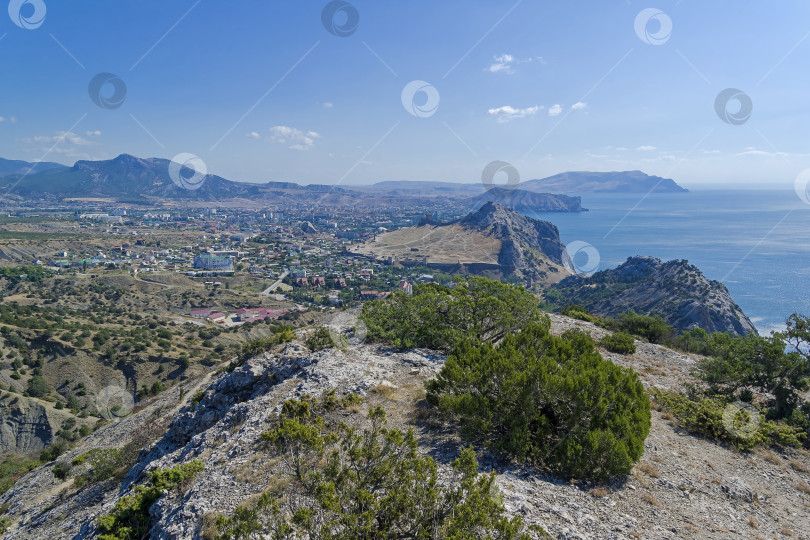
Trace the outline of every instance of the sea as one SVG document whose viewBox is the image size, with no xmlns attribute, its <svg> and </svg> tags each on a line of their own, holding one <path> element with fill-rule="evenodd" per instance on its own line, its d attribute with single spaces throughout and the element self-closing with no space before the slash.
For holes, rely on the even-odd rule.
<svg viewBox="0 0 810 540">
<path fill-rule="evenodd" d="M 648 255 L 664 260 L 685 259 L 701 270 L 706 277 L 724 283 L 734 299 L 762 335 L 785 329 L 785 319 L 793 313 L 810 315 L 810 205 L 792 191 L 748 190 L 692 190 L 688 193 L 622 194 L 582 194 L 582 205 L 590 211 L 579 213 L 535 213 L 530 216 L 552 222 L 559 228 L 561 239 L 573 252 L 575 266 L 588 273 L 618 266 L 631 256 Z"/>
</svg>

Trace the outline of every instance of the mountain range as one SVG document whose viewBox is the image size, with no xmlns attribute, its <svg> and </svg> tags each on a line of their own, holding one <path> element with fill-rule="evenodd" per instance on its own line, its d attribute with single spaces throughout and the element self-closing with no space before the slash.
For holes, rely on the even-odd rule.
<svg viewBox="0 0 810 540">
<path fill-rule="evenodd" d="M 300 185 L 293 182 L 274 182 L 258 183 L 233 181 L 213 174 L 192 178 L 194 170 L 181 168 L 182 178 L 176 172 L 173 179 L 169 172 L 171 160 L 159 158 L 141 158 L 123 154 L 110 160 L 94 161 L 78 161 L 71 167 L 53 163 L 30 163 L 22 161 L 0 160 L 0 196 L 18 199 L 60 200 L 89 198 L 123 202 L 206 201 L 233 199 L 313 202 L 312 193 L 321 194 L 317 201 L 323 204 L 354 204 L 365 201 L 371 193 L 377 202 L 385 203 L 443 198 L 476 207 L 485 202 L 497 202 L 517 210 L 548 211 L 582 211 L 580 202 L 564 195 L 599 191 L 620 192 L 685 192 L 672 180 L 647 175 L 639 171 L 619 172 L 573 172 L 559 174 L 545 179 L 523 182 L 510 189 L 496 187 L 489 190 L 481 183 L 424 182 L 420 181 L 385 181 L 369 186 Z M 193 180 L 193 189 L 186 189 L 189 180 Z"/>
</svg>

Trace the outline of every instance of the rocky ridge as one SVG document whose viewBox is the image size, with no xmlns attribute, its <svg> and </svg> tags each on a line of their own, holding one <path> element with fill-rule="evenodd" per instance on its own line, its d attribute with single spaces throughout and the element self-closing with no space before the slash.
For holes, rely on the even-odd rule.
<svg viewBox="0 0 810 540">
<path fill-rule="evenodd" d="M 720 282 L 707 279 L 699 269 L 684 260 L 663 261 L 653 257 L 637 256 L 629 258 L 619 267 L 598 272 L 592 275 L 577 275 L 569 277 L 553 286 L 567 303 L 579 304 L 597 315 L 615 317 L 629 309 L 645 315 L 659 315 L 668 323 L 679 331 L 691 328 L 701 328 L 709 332 L 724 332 L 741 335 L 756 333 L 756 328 L 732 298 L 727 288 Z"/>
<path fill-rule="evenodd" d="M 521 213 L 528 214 L 539 212 L 580 212 L 587 211 L 581 204 L 581 197 L 558 194 L 540 193 L 519 189 L 513 189 L 498 187 L 494 187 L 470 200 L 469 207 L 473 209 L 477 209 L 487 202 L 495 203 Z"/>
<path fill-rule="evenodd" d="M 384 401 L 394 426 L 414 425 L 406 410 L 421 398 L 421 385 L 440 370 L 444 357 L 424 350 L 398 352 L 367 344 L 350 345 L 345 351 L 333 349 L 312 353 L 295 341 L 278 353 L 257 356 L 236 369 L 184 387 L 184 403 L 179 405 L 181 388 L 174 388 L 140 412 L 100 429 L 62 459 L 69 459 L 91 448 L 121 446 L 137 428 L 151 422 L 168 422 L 166 433 L 144 450 L 122 483 L 111 481 L 76 489 L 54 478 L 51 463 L 30 472 L 0 499 L 12 523 L 6 538 L 93 538 L 97 517 L 111 510 L 115 500 L 144 479 L 145 471 L 200 459 L 206 466 L 183 494 L 167 493 L 149 510 L 155 522 L 150 538 L 175 539 L 204 538 L 214 515 L 228 512 L 262 490 L 276 465 L 255 449 L 257 440 L 285 400 L 305 394 L 316 396 L 329 389 L 358 392 L 370 401 Z M 810 475 L 788 465 L 794 462 L 810 467 L 806 452 L 740 454 L 676 428 L 665 414 L 653 411 L 652 427 L 642 460 L 627 478 L 602 487 L 570 483 L 534 470 L 501 461 L 483 451 L 479 452 L 482 471 L 494 468 L 507 512 L 521 515 L 527 523 L 541 525 L 554 539 L 629 538 L 671 539 L 690 538 L 798 538 L 808 530 L 810 496 L 798 487 L 810 479 Z M 641 372 L 645 384 L 677 388 L 687 379 L 694 357 L 639 342 L 636 354 L 625 356 L 604 352 L 605 357 Z M 416 427 L 422 450 L 433 456 L 445 474 L 460 445 L 452 435 Z M 554 315 L 551 328 L 556 334 L 576 327 L 598 337 L 606 331 L 591 324 Z M 343 312 L 331 323 L 335 332 L 345 331 L 354 324 L 353 317 Z M 193 395 L 198 389 L 205 391 L 197 403 Z"/>
</svg>

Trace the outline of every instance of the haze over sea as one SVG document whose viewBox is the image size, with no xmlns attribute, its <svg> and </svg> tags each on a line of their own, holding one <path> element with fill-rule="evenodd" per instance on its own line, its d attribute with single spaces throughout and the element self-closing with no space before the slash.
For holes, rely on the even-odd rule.
<svg viewBox="0 0 810 540">
<path fill-rule="evenodd" d="M 562 240 L 566 244 L 579 240 L 593 245 L 600 254 L 600 270 L 617 266 L 633 255 L 650 255 L 664 260 L 685 259 L 700 269 L 707 277 L 724 283 L 736 301 L 763 335 L 784 328 L 784 319 L 794 312 L 810 314 L 810 207 L 792 191 L 752 190 L 693 190 L 688 193 L 651 194 L 642 201 L 643 194 L 583 194 L 582 203 L 590 212 L 576 213 L 538 213 L 531 216 L 550 221 L 559 227 Z M 574 257 L 577 264 L 585 264 L 581 254 Z"/>
</svg>

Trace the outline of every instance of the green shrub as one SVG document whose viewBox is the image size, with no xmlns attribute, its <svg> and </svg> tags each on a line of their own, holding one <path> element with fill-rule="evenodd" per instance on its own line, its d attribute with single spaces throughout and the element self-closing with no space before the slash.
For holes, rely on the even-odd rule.
<svg viewBox="0 0 810 540">
<path fill-rule="evenodd" d="M 111 513 L 103 516 L 99 519 L 98 525 L 99 539 L 104 540 L 139 540 L 146 537 L 150 530 L 150 520 L 149 509 L 161 496 L 164 490 L 170 490 L 182 487 L 205 467 L 199 459 L 168 469 L 162 470 L 158 469 L 149 473 L 148 485 L 135 487 L 132 494 L 119 499 Z"/>
<path fill-rule="evenodd" d="M 608 351 L 621 354 L 634 354 L 636 351 L 636 346 L 633 336 L 624 332 L 617 332 L 606 336 L 600 341 L 600 345 L 608 350 Z"/>
<path fill-rule="evenodd" d="M 58 461 L 53 467 L 52 470 L 53 475 L 58 479 L 64 481 L 71 473 L 72 467 L 70 463 L 62 461 Z"/>
<path fill-rule="evenodd" d="M 216 522 L 217 538 L 221 540 L 253 537 L 354 539 L 359 538 L 495 538 L 528 540 L 527 535 L 519 535 L 523 523 L 519 517 L 509 519 L 493 495 L 495 474 L 479 475 L 474 451 L 466 448 L 452 464 L 452 486 L 445 488 L 439 487 L 437 465 L 431 457 L 420 454 L 414 432 L 387 428 L 385 411 L 379 407 L 372 408 L 363 430 L 342 424 L 330 429 L 320 414 L 329 408 L 330 397 L 322 402 L 305 398 L 286 402 L 278 423 L 271 431 L 263 433 L 262 438 L 279 456 L 288 475 L 288 484 L 283 488 L 268 489 L 258 500 L 254 507 L 241 506 L 230 516 L 220 516 Z M 347 398 L 335 401 L 333 394 L 332 402 L 343 404 Z M 282 511 L 280 504 L 282 497 L 287 500 Z"/>
<path fill-rule="evenodd" d="M 566 316 L 580 320 L 588 322 L 595 322 L 596 318 L 592 315 L 583 307 L 579 305 L 573 304 L 568 304 L 560 310 L 560 314 Z"/>
<path fill-rule="evenodd" d="M 270 350 L 273 346 L 291 341 L 296 337 L 295 331 L 291 326 L 282 325 L 273 329 L 273 336 L 265 339 L 256 339 L 243 344 L 241 348 L 235 365 L 231 365 L 231 369 L 243 363 L 249 359 Z"/>
<path fill-rule="evenodd" d="M 428 400 L 449 418 L 458 420 L 463 438 L 490 443 L 495 450 L 537 464 L 542 464 L 554 471 L 575 478 L 591 478 L 601 480 L 627 473 L 643 453 L 643 445 L 650 428 L 650 407 L 649 400 L 637 375 L 602 359 L 590 337 L 580 332 L 570 331 L 559 337 L 551 335 L 546 324 L 533 324 L 523 328 L 520 333 L 507 336 L 498 347 L 472 339 L 460 340 L 437 377 L 426 384 Z"/>
<path fill-rule="evenodd" d="M 67 447 L 67 443 L 62 441 L 56 441 L 51 444 L 40 452 L 39 461 L 46 462 L 50 462 L 55 460 L 68 449 Z"/>
<path fill-rule="evenodd" d="M 805 435 L 800 429 L 783 423 L 768 420 L 757 411 L 758 419 L 752 419 L 744 408 L 729 409 L 734 416 L 728 416 L 724 423 L 724 415 L 730 402 L 719 398 L 691 398 L 683 394 L 652 388 L 651 394 L 656 403 L 669 412 L 687 429 L 713 439 L 725 442 L 740 450 L 746 450 L 759 446 L 800 446 Z M 730 420 L 732 429 L 727 426 Z"/>
<path fill-rule="evenodd" d="M 457 339 L 470 337 L 483 341 L 490 340 L 497 341 L 507 335 L 518 330 L 522 325 L 540 320 L 537 299 L 523 288 L 498 282 L 481 277 L 471 277 L 467 280 L 457 280 L 454 287 L 450 288 L 435 284 L 416 285 L 411 296 L 403 292 L 394 293 L 389 298 L 365 303 L 360 318 L 366 325 L 368 339 L 387 343 L 398 348 L 425 347 L 440 350 L 449 350 Z"/>
<path fill-rule="evenodd" d="M 647 316 L 638 314 L 631 310 L 622 313 L 619 318 L 619 327 L 624 331 L 630 334 L 642 337 L 651 343 L 660 343 L 673 335 L 674 331 L 660 316 Z"/>
<path fill-rule="evenodd" d="M 335 347 L 335 345 L 328 329 L 322 326 L 315 329 L 305 340 L 305 344 L 312 352 Z"/>
<path fill-rule="evenodd" d="M 44 396 L 50 392 L 51 388 L 40 375 L 35 375 L 28 380 L 27 387 L 27 392 L 30 396 L 40 398 Z"/>
</svg>

